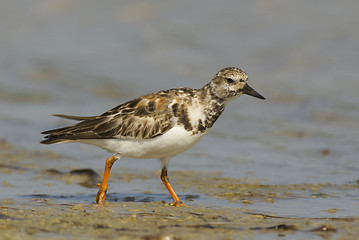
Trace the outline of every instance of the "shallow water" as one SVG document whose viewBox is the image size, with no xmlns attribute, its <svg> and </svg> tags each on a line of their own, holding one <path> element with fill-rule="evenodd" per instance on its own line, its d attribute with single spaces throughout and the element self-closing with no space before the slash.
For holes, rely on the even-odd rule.
<svg viewBox="0 0 359 240">
<path fill-rule="evenodd" d="M 129 1 L 119 3 L 111 1 L 99 4 L 95 1 L 19 1 L 3 1 L 0 11 L 0 27 L 2 34 L 0 42 L 0 131 L 2 140 L 0 151 L 1 189 L 0 200 L 15 201 L 13 208 L 20 209 L 20 205 L 30 209 L 38 207 L 33 199 L 50 199 L 56 204 L 84 204 L 92 207 L 97 190 L 83 185 L 96 180 L 72 176 L 70 171 L 76 169 L 91 169 L 101 177 L 107 153 L 94 147 L 77 144 L 46 146 L 39 145 L 41 131 L 70 124 L 72 122 L 54 118 L 49 114 L 97 115 L 131 98 L 162 89 L 184 86 L 200 88 L 223 66 L 238 66 L 247 72 L 251 86 L 267 98 L 265 102 L 245 95 L 231 103 L 209 134 L 193 148 L 171 160 L 169 174 L 171 181 L 181 197 L 197 210 L 204 207 L 220 212 L 227 208 L 240 209 L 239 215 L 247 212 L 284 218 L 313 219 L 352 219 L 351 225 L 346 226 L 347 220 L 330 222 L 336 230 L 335 237 L 343 237 L 351 231 L 358 231 L 359 121 L 358 68 L 359 30 L 358 1 L 302 1 L 297 3 L 284 1 L 224 2 L 193 1 L 172 3 Z M 169 202 L 170 198 L 159 179 L 160 164 L 155 160 L 120 159 L 112 171 L 108 200 L 111 208 L 116 208 L 115 203 L 129 202 L 141 209 L 141 202 L 156 208 L 159 201 Z M 293 231 L 292 238 L 322 238 L 311 230 L 314 226 L 309 224 L 304 231 Z M 264 230 L 245 233 L 258 238 L 276 239 L 277 235 Z M 269 217 L 257 226 L 273 226 L 278 223 L 274 218 Z M 61 173 L 49 174 L 48 169 L 57 169 Z M 240 218 L 236 219 L 232 224 L 239 224 Z M 238 236 L 228 231 L 229 236 Z"/>
</svg>

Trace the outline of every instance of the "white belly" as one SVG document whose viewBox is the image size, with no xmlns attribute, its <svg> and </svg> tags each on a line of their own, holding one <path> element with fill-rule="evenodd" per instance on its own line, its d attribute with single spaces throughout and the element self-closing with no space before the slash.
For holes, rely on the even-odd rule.
<svg viewBox="0 0 359 240">
<path fill-rule="evenodd" d="M 191 132 L 186 131 L 183 127 L 179 126 L 175 126 L 164 134 L 160 136 L 153 139 L 141 140 L 112 139 L 96 139 L 82 140 L 79 142 L 95 145 L 104 149 L 110 152 L 119 154 L 121 157 L 142 158 L 158 158 L 171 157 L 176 155 L 190 148 L 194 145 L 201 140 L 205 133 L 200 133 L 195 135 L 191 135 Z"/>
</svg>

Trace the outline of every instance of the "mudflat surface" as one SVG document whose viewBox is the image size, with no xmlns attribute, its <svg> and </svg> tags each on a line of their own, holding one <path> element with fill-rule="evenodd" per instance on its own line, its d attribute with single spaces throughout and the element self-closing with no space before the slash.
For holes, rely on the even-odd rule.
<svg viewBox="0 0 359 240">
<path fill-rule="evenodd" d="M 35 152 L 17 147 L 2 140 L 0 148 L 0 170 L 3 177 L 2 186 L 4 196 L 0 203 L 0 237 L 4 239 L 63 239 L 69 237 L 92 239 L 105 238 L 134 239 L 248 239 L 263 236 L 272 239 L 279 237 L 292 237 L 306 239 L 331 239 L 334 235 L 336 239 L 355 239 L 359 232 L 359 216 L 340 217 L 340 212 L 346 209 L 328 208 L 323 202 L 341 201 L 342 195 L 358 190 L 358 182 L 347 184 L 270 184 L 247 178 L 234 178 L 224 177 L 218 172 L 173 171 L 171 176 L 175 185 L 180 196 L 187 207 L 173 207 L 169 205 L 170 197 L 158 179 L 159 171 L 135 171 L 128 169 L 113 172 L 110 183 L 119 182 L 128 186 L 115 193 L 111 186 L 107 198 L 107 202 L 103 205 L 94 204 L 97 189 L 94 185 L 102 179 L 93 169 L 74 169 L 67 171 L 60 171 L 56 169 L 46 169 L 39 160 L 48 158 L 55 162 L 61 160 L 61 156 L 51 152 Z M 318 209 L 307 210 L 305 202 L 318 202 Z M 280 214 L 295 204 L 297 204 L 289 214 Z M 130 186 L 141 186 L 132 192 Z M 30 163 L 26 164 L 22 162 L 25 157 Z M 303 207 L 300 214 L 299 207 Z"/>
</svg>

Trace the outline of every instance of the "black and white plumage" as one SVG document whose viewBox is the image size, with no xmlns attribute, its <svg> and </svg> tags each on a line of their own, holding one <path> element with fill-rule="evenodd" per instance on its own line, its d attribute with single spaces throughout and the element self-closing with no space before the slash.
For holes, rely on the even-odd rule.
<svg viewBox="0 0 359 240">
<path fill-rule="evenodd" d="M 99 116 L 83 117 L 64 115 L 54 115 L 63 118 L 79 121 L 78 123 L 70 126 L 42 132 L 47 135 L 41 143 L 48 144 L 67 142 L 77 142 L 95 145 L 115 154 L 116 159 L 123 157 L 140 158 L 157 158 L 161 160 L 163 169 L 167 170 L 169 159 L 174 156 L 192 147 L 205 135 L 224 110 L 226 104 L 243 94 L 247 94 L 261 99 L 265 99 L 247 84 L 248 77 L 245 72 L 237 68 L 229 67 L 219 71 L 210 82 L 200 89 L 180 88 L 165 90 L 143 96 L 127 102 L 112 109 Z"/>
</svg>

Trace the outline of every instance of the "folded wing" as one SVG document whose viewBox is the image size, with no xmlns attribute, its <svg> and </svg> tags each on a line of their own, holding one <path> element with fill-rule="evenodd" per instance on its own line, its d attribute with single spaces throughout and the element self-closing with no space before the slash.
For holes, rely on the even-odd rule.
<svg viewBox="0 0 359 240">
<path fill-rule="evenodd" d="M 166 98 L 167 94 L 159 95 L 150 94 L 143 97 L 132 100 L 116 107 L 99 116 L 83 117 L 57 114 L 55 116 L 73 120 L 81 121 L 78 123 L 70 126 L 42 132 L 42 134 L 48 134 L 41 143 L 46 144 L 74 141 L 84 139 L 110 139 L 114 138 L 139 139 L 149 139 L 154 138 L 163 134 L 171 128 L 173 124 L 171 117 L 169 105 L 170 106 L 173 100 Z"/>
</svg>

